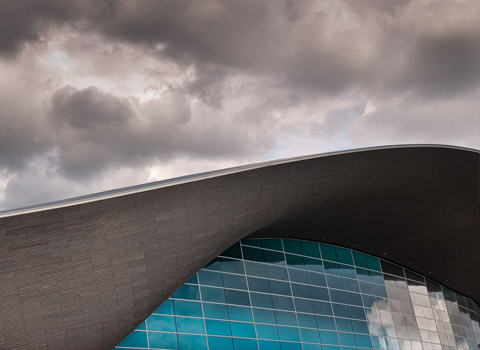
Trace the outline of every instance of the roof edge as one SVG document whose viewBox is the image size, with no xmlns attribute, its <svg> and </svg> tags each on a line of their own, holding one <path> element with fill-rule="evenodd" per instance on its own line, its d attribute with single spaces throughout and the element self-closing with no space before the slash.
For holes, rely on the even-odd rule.
<svg viewBox="0 0 480 350">
<path fill-rule="evenodd" d="M 91 194 L 32 205 L 18 208 L 8 209 L 0 212 L 0 218 L 4 218 L 14 216 L 67 207 L 124 196 L 158 189 L 217 177 L 271 166 L 291 163 L 306 160 L 346 154 L 390 149 L 415 148 L 434 148 L 449 149 L 480 154 L 480 150 L 460 146 L 437 144 L 398 144 L 394 145 L 375 146 L 306 155 L 279 159 L 227 168 L 194 174 L 142 184 L 104 191 Z"/>
</svg>

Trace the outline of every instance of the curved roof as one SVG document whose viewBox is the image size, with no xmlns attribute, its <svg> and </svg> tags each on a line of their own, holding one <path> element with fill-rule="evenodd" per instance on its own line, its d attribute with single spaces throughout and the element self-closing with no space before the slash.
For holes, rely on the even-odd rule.
<svg viewBox="0 0 480 350">
<path fill-rule="evenodd" d="M 0 326 L 6 337 L 0 337 L 0 347 L 28 348 L 29 344 L 46 344 L 52 348 L 112 348 L 192 275 L 227 247 L 245 236 L 265 237 L 276 236 L 316 240 L 348 247 L 385 258 L 425 275 L 480 302 L 480 153 L 474 150 L 434 145 L 409 145 L 374 148 L 294 158 L 217 171 L 0 213 Z"/>
</svg>

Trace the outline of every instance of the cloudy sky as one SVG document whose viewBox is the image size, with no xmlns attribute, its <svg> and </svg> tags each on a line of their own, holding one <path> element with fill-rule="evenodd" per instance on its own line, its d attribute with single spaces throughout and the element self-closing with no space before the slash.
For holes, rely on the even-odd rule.
<svg viewBox="0 0 480 350">
<path fill-rule="evenodd" d="M 369 146 L 404 143 L 438 143 L 480 148 L 480 2 L 476 0 L 182 0 L 1 0 L 0 5 L 0 210 L 214 169 L 284 157 Z"/>
</svg>

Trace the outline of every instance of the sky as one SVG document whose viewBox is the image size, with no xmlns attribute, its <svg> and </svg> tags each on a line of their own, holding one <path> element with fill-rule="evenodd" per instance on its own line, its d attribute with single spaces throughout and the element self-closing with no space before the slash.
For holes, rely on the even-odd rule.
<svg viewBox="0 0 480 350">
<path fill-rule="evenodd" d="M 448 144 L 480 149 L 480 2 L 475 0 L 254 0 L 1 0 L 0 5 L 0 210 L 18 207 L 194 173 L 280 158 L 371 146 L 412 143 Z"/>
</svg>

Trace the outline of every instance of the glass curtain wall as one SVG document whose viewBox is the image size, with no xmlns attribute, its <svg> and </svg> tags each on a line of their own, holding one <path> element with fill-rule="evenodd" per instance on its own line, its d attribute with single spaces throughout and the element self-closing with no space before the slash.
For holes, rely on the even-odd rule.
<svg viewBox="0 0 480 350">
<path fill-rule="evenodd" d="M 236 243 L 196 274 L 134 331 L 118 345 L 116 349 L 143 349 L 296 350 L 328 350 L 385 349 L 402 350 L 431 349 L 446 350 L 461 349 L 478 350 L 480 342 L 480 308 L 474 301 L 411 271 L 381 259 L 345 248 L 315 242 L 287 239 L 247 239 Z"/>
</svg>

